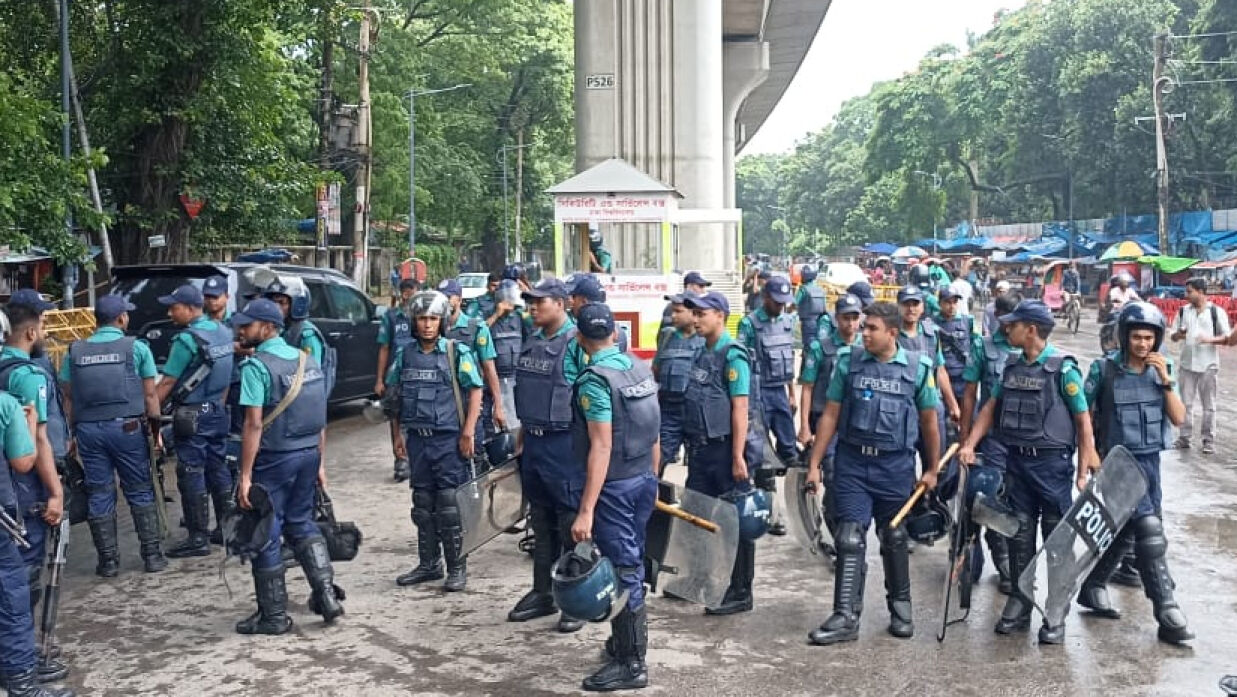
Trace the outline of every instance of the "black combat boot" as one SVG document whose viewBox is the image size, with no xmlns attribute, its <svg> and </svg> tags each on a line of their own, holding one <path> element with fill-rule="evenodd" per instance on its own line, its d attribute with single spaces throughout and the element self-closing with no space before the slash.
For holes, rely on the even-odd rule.
<svg viewBox="0 0 1237 697">
<path fill-rule="evenodd" d="M 1157 636 L 1163 642 L 1179 645 L 1196 637 L 1188 628 L 1186 617 L 1175 600 L 1173 583 L 1166 560 L 1167 543 L 1161 520 L 1153 515 L 1139 518 L 1129 524 L 1134 527 L 1136 542 L 1135 546 L 1138 568 L 1143 582 L 1145 594 L 1152 602 L 1155 619 L 1159 625 Z"/>
<path fill-rule="evenodd" d="M 237 633 L 247 635 L 279 635 L 289 632 L 293 625 L 293 621 L 287 614 L 287 593 L 285 581 L 285 569 L 283 565 L 267 569 L 259 569 L 255 567 L 253 571 L 258 610 L 250 616 L 236 624 Z"/>
<path fill-rule="evenodd" d="M 754 578 L 755 556 L 756 542 L 740 540 L 730 583 L 725 593 L 721 604 L 715 607 L 706 607 L 705 614 L 716 616 L 728 615 L 751 611 L 754 605 L 752 586 Z"/>
<path fill-rule="evenodd" d="M 63 688 L 51 688 L 40 685 L 37 679 L 37 672 L 34 668 L 22 673 L 7 675 L 3 678 L 7 691 L 8 697 L 75 697 L 76 693 L 71 690 Z"/>
<path fill-rule="evenodd" d="M 215 526 L 209 534 L 209 543 L 216 545 L 223 545 L 223 524 L 227 517 L 232 514 L 235 508 L 235 501 L 230 491 L 212 491 L 210 495 L 215 516 Z"/>
<path fill-rule="evenodd" d="M 447 576 L 443 589 L 450 592 L 462 591 L 466 587 L 467 577 L 467 555 L 462 553 L 463 539 L 463 530 L 455 490 L 439 490 L 436 502 L 436 520 L 447 569 Z"/>
<path fill-rule="evenodd" d="M 135 530 L 140 544 L 140 552 L 146 573 L 155 573 L 165 570 L 169 564 L 162 551 L 160 529 L 157 506 L 162 504 L 157 502 L 148 506 L 135 506 L 130 508 Z"/>
<path fill-rule="evenodd" d="M 582 688 L 586 691 L 605 692 L 632 689 L 639 689 L 649 686 L 645 660 L 647 651 L 647 609 L 642 605 L 638 610 L 632 611 L 625 608 L 611 620 L 612 635 L 607 645 L 612 655 L 604 666 L 583 681 Z"/>
<path fill-rule="evenodd" d="M 325 623 L 329 624 L 346 612 L 340 602 L 342 598 L 334 582 L 334 576 L 326 540 L 319 535 L 299 540 L 294 551 L 311 588 L 309 607 L 311 611 L 322 616 Z"/>
<path fill-rule="evenodd" d="M 1111 575 L 1110 582 L 1119 585 L 1136 588 L 1142 585 L 1134 553 L 1132 550 L 1125 555 L 1116 571 Z"/>
<path fill-rule="evenodd" d="M 1007 538 L 992 530 L 985 530 L 984 539 L 988 546 L 993 563 L 998 573 L 998 591 L 1006 596 L 1013 592 L 1013 581 L 1010 577 L 1010 564 Z"/>
<path fill-rule="evenodd" d="M 408 572 L 396 578 L 396 583 L 400 586 L 410 586 L 443 578 L 440 541 L 435 519 L 435 498 L 433 492 L 425 489 L 414 489 L 411 516 L 417 530 L 418 565 Z"/>
<path fill-rule="evenodd" d="M 88 519 L 88 523 L 98 559 L 96 567 L 96 574 L 101 577 L 106 578 L 116 577 L 119 572 L 119 563 L 117 537 L 117 521 L 114 513 L 108 517 Z"/>
<path fill-rule="evenodd" d="M 895 528 L 886 528 L 881 531 L 881 555 L 884 569 L 887 607 L 890 613 L 889 634 L 899 638 L 911 638 L 914 632 L 912 609 L 908 542 L 909 538 L 904 526 L 900 525 Z"/>
<path fill-rule="evenodd" d="M 1059 645 L 1064 643 L 1065 635 L 1065 625 L 1063 619 L 1060 624 L 1054 625 L 1045 617 L 1038 633 L 1037 639 L 1039 644 L 1052 645 Z M 1062 520 L 1061 515 L 1054 514 L 1044 514 L 1041 519 L 1041 529 L 1042 539 L 1047 540 L 1052 532 Z"/>
<path fill-rule="evenodd" d="M 1009 566 L 1010 575 L 1013 585 L 1012 592 L 1007 599 L 1001 616 L 995 627 L 996 633 L 1006 635 L 1018 632 L 1023 632 L 1029 629 L 1033 603 L 1023 596 L 1016 583 L 1023 572 L 1029 565 L 1035 553 L 1036 530 L 1024 514 L 1018 513 L 1020 525 L 1017 533 L 1008 540 Z"/>
<path fill-rule="evenodd" d="M 1111 576 L 1133 545 L 1133 525 L 1127 524 L 1121 531 L 1084 580 L 1078 595 L 1077 604 L 1089 610 L 1093 616 L 1111 619 L 1120 619 L 1121 612 L 1112 606 L 1107 589 L 1107 584 Z"/>
<path fill-rule="evenodd" d="M 834 564 L 835 570 L 833 613 L 821 626 L 809 633 L 809 639 L 813 644 L 824 645 L 856 640 L 859 633 L 864 581 L 864 558 L 866 551 L 864 532 L 858 524 L 844 520 L 838 524 L 838 534 L 835 540 L 837 553 Z"/>
<path fill-rule="evenodd" d="M 560 548 L 559 537 L 557 533 L 557 520 L 549 509 L 535 505 L 529 505 L 529 524 L 536 541 L 532 551 L 533 563 L 533 589 L 521 598 L 507 616 L 509 622 L 522 622 L 537 618 L 554 614 L 558 609 L 551 593 L 551 570 Z"/>
<path fill-rule="evenodd" d="M 209 532 L 210 524 L 210 496 L 204 491 L 197 494 L 182 494 L 182 505 L 188 536 L 184 541 L 168 550 L 165 555 L 169 558 L 176 559 L 205 556 L 210 554 Z"/>
</svg>

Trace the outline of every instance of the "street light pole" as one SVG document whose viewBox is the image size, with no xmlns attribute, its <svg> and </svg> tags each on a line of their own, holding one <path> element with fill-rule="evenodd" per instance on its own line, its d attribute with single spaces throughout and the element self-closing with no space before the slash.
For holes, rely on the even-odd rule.
<svg viewBox="0 0 1237 697">
<path fill-rule="evenodd" d="M 508 151 L 521 150 L 532 146 L 536 143 L 528 143 L 514 146 L 508 145 L 501 146 L 497 157 L 502 165 L 503 199 L 504 216 L 503 220 L 504 238 L 504 264 L 511 262 L 510 245 L 511 236 L 509 227 L 508 198 L 508 179 L 507 156 Z M 517 240 L 516 247 L 518 258 L 521 246 L 519 241 L 520 229 L 515 232 Z M 517 176 L 517 184 L 521 183 Z M 517 196 L 523 193 L 517 191 Z M 516 262 L 520 261 L 517 257 Z"/>
<path fill-rule="evenodd" d="M 915 170 L 913 174 L 931 178 L 933 183 L 933 190 L 938 192 L 941 187 L 942 181 L 940 175 L 934 172 L 930 173 L 922 170 Z M 935 213 L 933 213 L 932 221 L 933 233 L 933 254 L 938 254 L 937 235 L 937 226 Z"/>
<path fill-rule="evenodd" d="M 470 87 L 472 83 L 462 83 L 450 87 L 417 91 L 412 89 L 408 90 L 409 108 L 409 154 L 410 158 L 409 173 L 409 193 L 410 197 L 409 208 L 408 239 L 409 243 L 409 257 L 415 256 L 416 231 L 415 185 L 415 97 L 429 95 Z"/>
</svg>

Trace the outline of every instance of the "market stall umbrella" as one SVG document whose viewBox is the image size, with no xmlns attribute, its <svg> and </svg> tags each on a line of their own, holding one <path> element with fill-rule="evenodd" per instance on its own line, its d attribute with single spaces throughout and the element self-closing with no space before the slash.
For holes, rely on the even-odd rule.
<svg viewBox="0 0 1237 697">
<path fill-rule="evenodd" d="M 928 256 L 928 253 L 922 248 L 915 246 L 904 246 L 895 250 L 890 256 L 896 261 L 905 261 L 912 258 L 919 258 Z"/>
<path fill-rule="evenodd" d="M 1160 256 L 1143 256 L 1138 258 L 1138 263 L 1153 266 L 1159 271 L 1166 274 L 1174 274 L 1179 273 L 1200 263 L 1200 260 L 1191 258 Z"/>
<path fill-rule="evenodd" d="M 1157 250 L 1137 242 L 1129 240 L 1125 240 L 1109 247 L 1100 257 L 1099 261 L 1107 261 L 1123 259 L 1135 260 L 1148 254 L 1154 254 Z"/>
</svg>

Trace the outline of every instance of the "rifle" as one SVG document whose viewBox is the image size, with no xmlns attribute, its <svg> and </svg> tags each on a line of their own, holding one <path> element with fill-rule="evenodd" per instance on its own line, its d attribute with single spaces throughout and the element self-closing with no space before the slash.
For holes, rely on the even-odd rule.
<svg viewBox="0 0 1237 697">
<path fill-rule="evenodd" d="M 23 522 L 19 519 L 15 519 L 2 507 L 0 507 L 0 529 L 9 534 L 19 548 L 29 549 L 31 545 L 26 539 L 26 530 Z"/>
<path fill-rule="evenodd" d="M 157 453 L 155 435 L 153 428 L 148 421 L 143 423 L 146 434 L 148 452 L 149 472 L 154 490 L 154 496 L 158 521 L 160 530 L 160 539 L 166 538 L 168 531 L 168 522 L 165 508 L 166 504 L 162 468 Z"/>
<path fill-rule="evenodd" d="M 63 515 L 60 524 L 52 529 L 50 542 L 53 550 L 47 561 L 47 580 L 44 588 L 40 634 L 39 655 L 46 661 L 55 643 L 55 631 L 57 622 L 61 579 L 67 556 L 67 551 L 70 538 L 71 523 L 67 515 Z"/>
</svg>

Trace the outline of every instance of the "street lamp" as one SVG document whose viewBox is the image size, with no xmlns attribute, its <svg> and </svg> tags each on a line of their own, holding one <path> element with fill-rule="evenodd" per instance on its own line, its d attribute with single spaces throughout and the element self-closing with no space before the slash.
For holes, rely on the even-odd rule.
<svg viewBox="0 0 1237 697">
<path fill-rule="evenodd" d="M 935 192 L 941 188 L 942 181 L 940 175 L 934 172 L 930 173 L 922 170 L 915 170 L 913 173 L 920 176 L 932 178 L 933 186 Z M 937 228 L 935 214 L 933 214 L 932 224 L 933 226 L 933 255 L 937 254 Z"/>
<path fill-rule="evenodd" d="M 504 233 L 504 264 L 511 262 L 510 247 L 510 237 L 508 207 L 508 185 L 507 152 L 531 147 L 537 143 L 533 142 L 515 146 L 509 145 L 502 145 L 496 157 L 502 164 L 503 172 L 503 193 L 504 215 L 503 221 Z M 516 231 L 517 242 L 516 246 L 517 252 L 517 263 L 520 255 L 519 230 Z M 522 192 L 517 192 L 518 197 Z"/>
<path fill-rule="evenodd" d="M 409 224 L 408 235 L 410 252 L 409 257 L 415 256 L 416 215 L 415 210 L 415 97 L 451 91 L 472 86 L 471 83 L 462 83 L 450 87 L 424 90 L 409 90 L 407 94 L 410 106 L 409 111 L 409 153 L 410 157 L 409 186 L 410 199 L 409 208 Z"/>
</svg>

